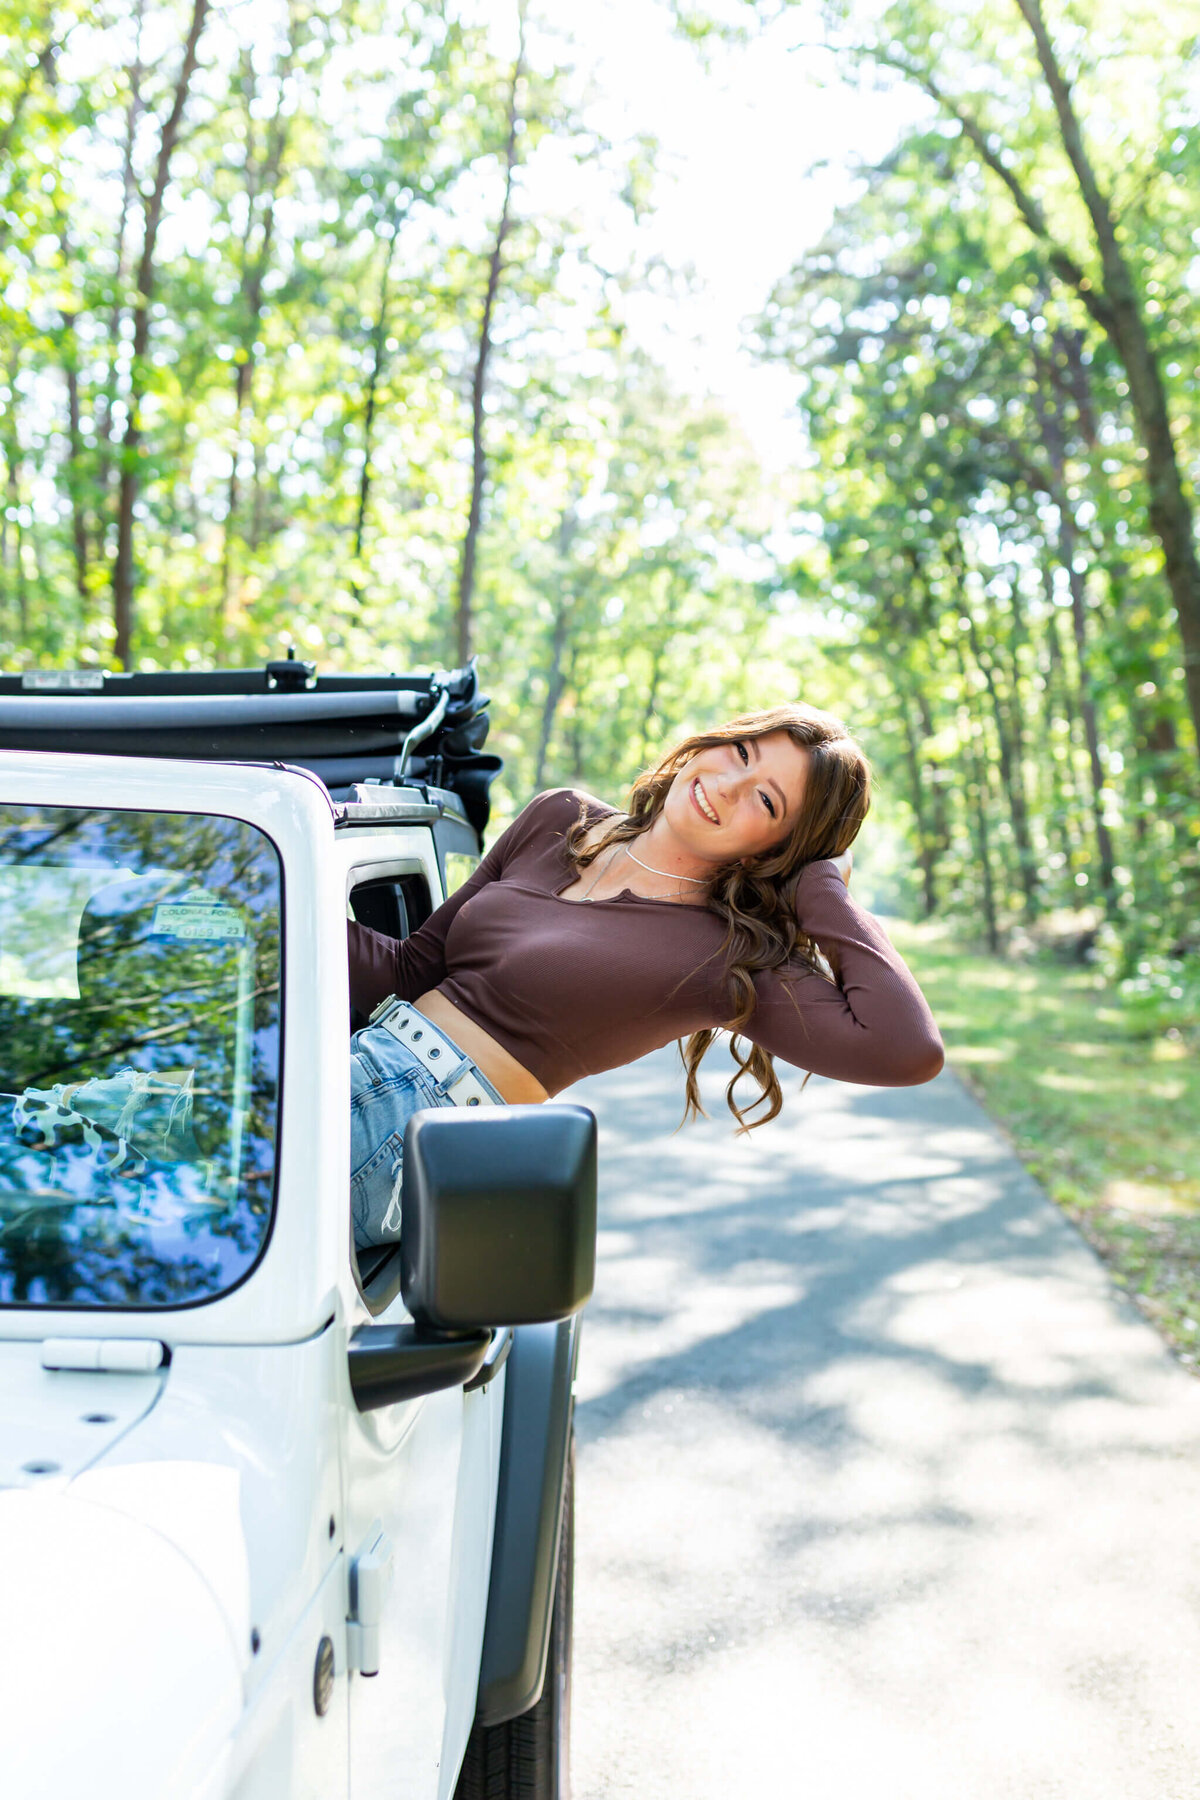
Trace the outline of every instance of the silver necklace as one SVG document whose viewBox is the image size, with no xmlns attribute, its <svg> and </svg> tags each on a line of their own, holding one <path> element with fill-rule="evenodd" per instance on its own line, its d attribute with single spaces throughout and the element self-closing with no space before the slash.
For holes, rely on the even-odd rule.
<svg viewBox="0 0 1200 1800">
<path fill-rule="evenodd" d="M 612 854 L 605 859 L 579 898 L 581 903 L 589 900 L 593 890 L 615 862 L 621 849 L 640 867 L 663 878 L 692 883 L 698 885 L 705 885 L 704 879 L 679 875 L 673 876 L 646 863 L 633 852 L 626 844 L 614 846 Z"/>
<path fill-rule="evenodd" d="M 615 847 L 613 853 L 604 859 L 587 886 L 579 897 L 581 903 L 588 900 L 593 890 L 604 874 L 616 859 L 617 851 Z"/>
<path fill-rule="evenodd" d="M 624 847 L 627 855 L 640 867 L 663 878 L 686 882 L 697 885 L 707 885 L 707 878 L 695 878 L 680 874 L 672 874 L 668 872 L 659 870 L 651 865 L 645 863 L 626 843 Z"/>
</svg>

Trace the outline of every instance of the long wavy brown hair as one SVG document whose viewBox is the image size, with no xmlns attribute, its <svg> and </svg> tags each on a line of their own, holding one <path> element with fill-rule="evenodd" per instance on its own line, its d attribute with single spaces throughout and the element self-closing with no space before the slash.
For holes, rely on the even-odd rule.
<svg viewBox="0 0 1200 1800">
<path fill-rule="evenodd" d="M 586 813 L 569 829 L 565 847 L 580 872 L 611 846 L 644 834 L 658 818 L 677 772 L 700 750 L 783 731 L 809 755 L 802 807 L 786 839 L 771 850 L 718 868 L 705 892 L 705 903 L 727 924 L 721 952 L 727 968 L 730 1003 L 728 1028 L 736 1070 L 725 1097 L 742 1133 L 767 1122 L 779 1114 L 784 1100 L 772 1056 L 744 1035 L 755 1008 L 754 974 L 798 962 L 824 975 L 818 945 L 800 928 L 795 911 L 795 890 L 804 867 L 812 861 L 839 855 L 853 843 L 869 808 L 871 772 L 865 755 L 839 718 L 799 702 L 744 714 L 707 732 L 684 738 L 653 768 L 637 776 L 626 811 L 589 843 Z M 698 1078 L 700 1063 L 716 1037 L 716 1028 L 695 1031 L 680 1047 L 686 1073 L 685 1120 L 703 1113 Z M 743 1108 L 735 1091 L 745 1076 L 758 1083 L 759 1094 Z"/>
</svg>

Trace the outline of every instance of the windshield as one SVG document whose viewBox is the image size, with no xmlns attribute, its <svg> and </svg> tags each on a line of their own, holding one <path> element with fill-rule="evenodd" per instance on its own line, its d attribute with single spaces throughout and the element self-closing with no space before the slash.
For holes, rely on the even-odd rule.
<svg viewBox="0 0 1200 1800">
<path fill-rule="evenodd" d="M 281 877 L 277 852 L 261 831 L 235 820 L 196 815 L 0 806 L 0 1304 L 72 1307 L 166 1307 L 211 1298 L 244 1277 L 265 1245 L 273 1201 L 280 1031 Z"/>
</svg>

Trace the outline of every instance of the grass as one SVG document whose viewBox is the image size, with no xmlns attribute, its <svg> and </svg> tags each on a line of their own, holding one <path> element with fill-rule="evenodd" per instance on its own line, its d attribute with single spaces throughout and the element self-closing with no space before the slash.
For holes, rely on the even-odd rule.
<svg viewBox="0 0 1200 1800">
<path fill-rule="evenodd" d="M 1044 957 L 1012 962 L 972 951 L 942 925 L 894 925 L 894 937 L 920 981 L 946 1039 L 948 1061 L 1007 1132 L 1023 1162 L 1109 1265 L 1115 1282 L 1127 1290 L 1184 1362 L 1195 1369 L 1200 1356 L 1200 1034 L 1191 1023 L 1171 1024 L 1109 985 L 1092 969 Z"/>
</svg>

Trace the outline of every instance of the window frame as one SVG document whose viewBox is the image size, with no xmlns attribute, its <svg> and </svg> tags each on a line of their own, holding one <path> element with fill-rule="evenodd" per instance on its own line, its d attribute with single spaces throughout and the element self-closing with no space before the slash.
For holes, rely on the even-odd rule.
<svg viewBox="0 0 1200 1800">
<path fill-rule="evenodd" d="M 353 906 L 355 894 L 363 890 L 400 889 L 399 900 L 408 928 L 399 943 L 420 927 L 444 901 L 445 885 L 440 856 L 426 859 L 411 855 L 355 864 L 347 873 L 347 906 Z M 362 1253 L 369 1258 L 369 1269 L 364 1275 L 354 1241 L 349 1198 L 349 1173 L 347 1169 L 345 1213 L 349 1247 L 350 1272 L 358 1297 L 371 1319 L 379 1319 L 400 1297 L 400 1246 L 373 1246 Z M 411 883 L 423 884 L 425 905 L 409 906 Z M 423 914 L 413 922 L 415 912 Z M 362 921 L 373 929 L 369 920 Z"/>
</svg>

